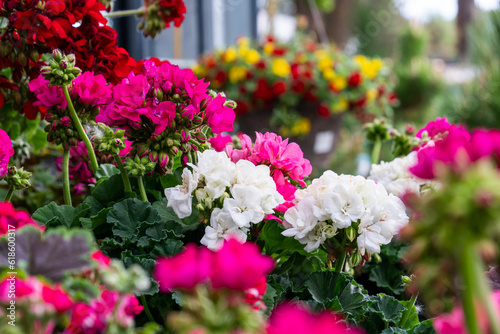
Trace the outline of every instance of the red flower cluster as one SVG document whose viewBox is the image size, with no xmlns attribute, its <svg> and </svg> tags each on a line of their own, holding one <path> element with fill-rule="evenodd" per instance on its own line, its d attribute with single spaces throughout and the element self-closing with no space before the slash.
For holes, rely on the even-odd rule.
<svg viewBox="0 0 500 334">
<path fill-rule="evenodd" d="M 8 19 L 8 25 L 0 30 L 0 68 L 13 68 L 12 81 L 18 83 L 18 87 L 12 87 L 12 83 L 0 78 L 0 87 L 10 89 L 4 92 L 6 99 L 13 99 L 18 109 L 24 105 L 24 112 L 31 118 L 35 117 L 38 112 L 43 111 L 42 107 L 33 106 L 33 101 L 25 102 L 30 98 L 26 82 L 37 77 L 42 64 L 40 60 L 41 54 L 49 52 L 53 49 L 59 49 L 64 53 L 74 53 L 77 61 L 76 65 L 83 70 L 89 70 L 104 75 L 107 81 L 116 83 L 129 74 L 136 64 L 125 49 L 118 47 L 116 31 L 106 25 L 107 21 L 101 12 L 106 10 L 105 6 L 97 0 L 78 1 L 42 0 L 10 0 L 1 2 L 0 17 Z M 5 96 L 0 93 L 0 108 Z M 17 93 L 13 88 L 18 88 Z"/>
<path fill-rule="evenodd" d="M 140 15 L 142 19 L 138 26 L 139 30 L 143 31 L 145 36 L 149 36 L 154 37 L 165 28 L 169 28 L 172 21 L 176 27 L 180 26 L 184 19 L 184 15 L 186 12 L 186 7 L 183 0 L 144 0 L 144 12 Z"/>
</svg>

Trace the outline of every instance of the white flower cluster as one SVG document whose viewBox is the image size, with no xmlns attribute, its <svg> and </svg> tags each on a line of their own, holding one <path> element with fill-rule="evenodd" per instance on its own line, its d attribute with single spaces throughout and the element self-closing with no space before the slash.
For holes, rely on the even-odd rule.
<svg viewBox="0 0 500 334">
<path fill-rule="evenodd" d="M 198 152 L 198 165 L 188 164 L 193 168 L 193 172 L 186 168 L 183 172 L 183 184 L 175 187 L 164 189 L 169 205 L 181 219 L 191 215 L 193 193 L 197 200 L 208 209 L 212 209 L 210 220 L 210 225 L 206 227 L 205 234 L 200 242 L 211 249 L 217 249 L 221 247 L 225 239 L 232 237 L 242 241 L 246 241 L 248 229 L 252 223 L 256 224 L 262 221 L 266 215 L 274 213 L 274 208 L 285 201 L 277 191 L 275 183 L 271 176 L 269 167 L 263 165 L 255 166 L 251 161 L 241 160 L 236 163 L 232 162 L 225 152 L 217 152 L 213 150 L 207 150 L 202 153 Z M 220 203 L 220 207 L 217 207 L 216 202 Z"/>
<path fill-rule="evenodd" d="M 320 178 L 313 180 L 312 184 L 303 190 L 298 190 L 295 195 L 295 206 L 290 208 L 286 211 L 284 225 L 286 230 L 281 233 L 285 236 L 293 237 L 301 243 L 306 245 L 305 250 L 310 252 L 316 249 L 328 239 L 334 237 L 340 230 L 352 226 L 357 228 L 357 245 L 361 256 L 367 252 L 371 254 L 380 252 L 380 245 L 388 244 L 401 227 L 407 224 L 409 219 L 405 211 L 405 206 L 399 198 L 387 192 L 383 186 L 360 176 L 338 175 L 331 171 L 326 171 Z"/>
<path fill-rule="evenodd" d="M 401 196 L 408 191 L 419 195 L 421 187 L 425 185 L 431 186 L 431 181 L 418 178 L 409 171 L 409 168 L 413 166 L 417 163 L 417 152 L 412 152 L 408 155 L 401 158 L 397 158 L 390 162 L 382 162 L 376 165 L 372 165 L 368 179 L 373 180 L 383 185 L 389 193 L 391 193 L 397 196 Z"/>
</svg>

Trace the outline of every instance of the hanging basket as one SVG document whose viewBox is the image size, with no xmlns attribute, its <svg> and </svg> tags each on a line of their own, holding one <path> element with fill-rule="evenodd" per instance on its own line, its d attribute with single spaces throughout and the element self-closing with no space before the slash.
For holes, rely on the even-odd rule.
<svg viewBox="0 0 500 334">
<path fill-rule="evenodd" d="M 342 126 L 343 114 L 333 115 L 327 118 L 320 116 L 316 111 L 318 106 L 314 104 L 300 105 L 297 109 L 301 116 L 309 118 L 311 125 L 311 130 L 307 135 L 300 138 L 291 137 L 289 141 L 296 142 L 300 146 L 305 156 L 311 163 L 313 167 L 321 169 L 328 167 L 335 149 L 339 133 Z M 240 131 L 248 135 L 254 140 L 255 138 L 255 132 L 272 132 L 279 133 L 278 130 L 270 125 L 270 121 L 273 109 L 269 108 L 268 109 L 254 110 L 242 115 L 239 115 L 237 119 Z"/>
</svg>

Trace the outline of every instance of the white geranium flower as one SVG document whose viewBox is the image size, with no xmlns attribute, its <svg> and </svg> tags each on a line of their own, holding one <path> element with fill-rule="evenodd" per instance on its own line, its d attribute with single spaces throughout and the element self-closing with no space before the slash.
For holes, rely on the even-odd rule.
<svg viewBox="0 0 500 334">
<path fill-rule="evenodd" d="M 248 227 L 252 223 L 259 223 L 265 218 L 265 214 L 260 205 L 261 204 L 262 196 L 260 190 L 253 186 L 249 186 L 237 184 L 231 189 L 231 194 L 234 198 L 228 198 L 224 200 L 223 206 L 224 210 L 230 214 L 232 219 L 238 227 Z"/>
<path fill-rule="evenodd" d="M 219 197 L 223 194 L 227 187 L 231 187 L 235 183 L 236 171 L 235 164 L 231 161 L 225 152 L 217 152 L 214 150 L 206 150 L 203 152 L 197 152 L 198 160 L 198 165 L 188 164 L 190 166 L 203 177 L 206 185 L 205 189 L 210 195 L 214 199 Z"/>
<path fill-rule="evenodd" d="M 316 218 L 313 213 L 313 205 L 314 199 L 310 197 L 302 200 L 296 206 L 292 207 L 285 212 L 283 224 L 287 229 L 281 234 L 288 237 L 293 237 L 299 241 L 304 238 L 306 238 L 307 234 L 312 231 L 318 222 Z"/>
<path fill-rule="evenodd" d="M 385 224 L 385 222 L 374 222 L 373 217 L 369 213 L 365 213 L 361 220 L 358 230 L 359 235 L 357 239 L 358 248 L 361 255 L 364 255 L 366 251 L 371 254 L 380 252 L 380 246 L 384 244 L 388 244 L 391 240 L 391 238 L 384 237 L 386 236 L 391 228 L 390 224 Z"/>
<path fill-rule="evenodd" d="M 210 225 L 206 227 L 205 234 L 201 240 L 201 244 L 206 246 L 212 250 L 217 250 L 221 248 L 225 240 L 232 238 L 236 239 L 242 243 L 246 242 L 248 229 L 244 228 L 239 228 L 232 220 L 230 213 L 217 208 L 211 213 Z"/>
<path fill-rule="evenodd" d="M 199 174 L 195 172 L 193 174 L 188 168 L 184 168 L 182 176 L 183 184 L 172 188 L 168 188 L 164 190 L 168 202 L 167 206 L 172 207 L 177 216 L 182 219 L 191 215 L 192 211 L 192 193 L 198 185 L 199 179 Z"/>
<path fill-rule="evenodd" d="M 344 184 L 340 184 L 335 187 L 335 192 L 329 193 L 326 196 L 324 203 L 325 211 L 330 214 L 330 218 L 338 228 L 346 228 L 350 226 L 352 222 L 360 219 L 364 212 L 365 208 L 362 198 L 359 194 L 355 193 Z"/>
</svg>

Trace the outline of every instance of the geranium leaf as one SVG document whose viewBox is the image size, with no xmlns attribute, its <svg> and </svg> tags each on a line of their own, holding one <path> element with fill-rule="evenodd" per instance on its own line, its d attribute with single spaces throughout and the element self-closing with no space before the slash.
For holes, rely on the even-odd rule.
<svg viewBox="0 0 500 334">
<path fill-rule="evenodd" d="M 42 234 L 41 230 L 31 227 L 26 227 L 17 231 L 16 240 L 16 258 L 17 266 L 30 275 L 40 275 L 54 281 L 60 281 L 66 273 L 81 270 L 89 265 L 90 258 L 89 258 L 92 248 L 93 238 L 88 231 L 74 229 L 70 230 L 60 228 L 51 230 Z M 8 266 L 7 258 L 8 250 L 8 240 L 4 238 L 0 240 L 0 266 Z"/>
<path fill-rule="evenodd" d="M 379 315 L 384 322 L 397 324 L 401 318 L 403 313 L 406 309 L 406 307 L 400 303 L 396 298 L 382 294 L 372 297 L 372 303 L 368 309 L 369 311 Z"/>
<path fill-rule="evenodd" d="M 80 225 L 79 219 L 87 214 L 90 208 L 87 204 L 83 203 L 75 208 L 71 206 L 67 205 L 63 205 L 59 206 L 54 202 L 52 202 L 47 205 L 36 210 L 33 215 L 33 219 L 40 223 L 40 224 L 52 227 L 61 225 L 67 227 L 65 228 L 79 227 Z"/>
<path fill-rule="evenodd" d="M 98 178 L 96 179 L 109 178 L 114 175 L 120 174 L 120 170 L 118 168 L 111 164 L 101 164 L 95 175 Z"/>
<path fill-rule="evenodd" d="M 145 202 L 138 199 L 126 199 L 115 204 L 107 217 L 107 222 L 114 225 L 112 229 L 114 235 L 120 237 L 123 241 L 128 240 L 135 242 L 138 238 L 137 232 L 144 223 L 152 225 L 162 220 L 158 212 L 153 208 L 149 202 Z"/>
<path fill-rule="evenodd" d="M 92 207 L 91 214 L 96 214 L 103 208 L 109 207 L 112 204 L 124 198 L 125 194 L 122 179 L 120 175 L 114 175 L 95 186 L 91 193 L 91 197 L 94 199 L 88 204 Z"/>
</svg>

